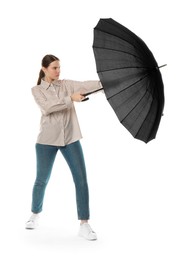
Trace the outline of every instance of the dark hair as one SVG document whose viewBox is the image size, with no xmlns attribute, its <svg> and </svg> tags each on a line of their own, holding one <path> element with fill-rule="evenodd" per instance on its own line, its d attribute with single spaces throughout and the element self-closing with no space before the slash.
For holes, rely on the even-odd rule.
<svg viewBox="0 0 194 260">
<path fill-rule="evenodd" d="M 47 68 L 50 64 L 51 63 L 54 61 L 58 60 L 59 62 L 59 59 L 55 56 L 50 54 L 45 56 L 44 56 L 41 63 L 42 67 L 43 67 Z M 41 80 L 45 75 L 44 71 L 41 69 L 39 73 L 39 79 L 38 77 L 37 85 L 40 85 L 41 81 Z"/>
</svg>

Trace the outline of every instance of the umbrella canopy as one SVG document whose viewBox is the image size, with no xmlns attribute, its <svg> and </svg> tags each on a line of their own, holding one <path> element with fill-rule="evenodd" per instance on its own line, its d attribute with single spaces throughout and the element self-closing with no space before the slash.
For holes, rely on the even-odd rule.
<svg viewBox="0 0 194 260">
<path fill-rule="evenodd" d="M 147 143 L 151 140 L 155 138 L 160 122 L 163 111 L 164 103 L 164 94 L 162 78 L 158 65 L 152 53 L 142 39 L 125 27 L 112 19 L 100 19 L 97 25 L 94 29 L 94 37 L 93 48 L 96 62 L 97 72 L 105 92 L 106 97 L 116 114 L 121 123 L 125 126 L 134 137 Z"/>
</svg>

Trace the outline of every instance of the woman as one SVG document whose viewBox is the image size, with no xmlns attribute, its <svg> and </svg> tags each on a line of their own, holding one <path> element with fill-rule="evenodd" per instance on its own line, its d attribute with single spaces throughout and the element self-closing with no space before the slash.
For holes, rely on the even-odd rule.
<svg viewBox="0 0 194 260">
<path fill-rule="evenodd" d="M 37 141 L 36 146 L 37 170 L 37 174 L 33 189 L 32 200 L 32 215 L 26 225 L 26 229 L 33 229 L 37 227 L 39 214 L 42 210 L 44 196 L 45 190 L 49 180 L 56 155 L 59 149 L 67 163 L 71 171 L 75 186 L 76 192 L 77 212 L 80 223 L 79 235 L 89 240 L 96 240 L 97 238 L 96 233 L 93 231 L 88 223 L 89 217 L 89 199 L 87 179 L 84 158 L 81 145 L 79 140 L 82 138 L 76 113 L 74 106 L 74 102 L 79 102 L 84 100 L 83 93 L 89 91 L 98 89 L 102 87 L 100 81 L 89 81 L 81 82 L 69 80 L 59 80 L 60 70 L 60 62 L 58 58 L 53 55 L 46 55 L 42 60 L 42 66 L 37 84 L 38 85 L 32 88 L 32 93 L 42 112 L 40 131 Z"/>
</svg>

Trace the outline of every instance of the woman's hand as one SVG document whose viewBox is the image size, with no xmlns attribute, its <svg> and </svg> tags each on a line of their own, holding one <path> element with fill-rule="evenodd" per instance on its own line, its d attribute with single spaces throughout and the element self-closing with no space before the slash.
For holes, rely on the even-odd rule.
<svg viewBox="0 0 194 260">
<path fill-rule="evenodd" d="M 86 98 L 81 94 L 79 93 L 75 93 L 71 95 L 71 100 L 76 102 L 80 102 Z"/>
</svg>

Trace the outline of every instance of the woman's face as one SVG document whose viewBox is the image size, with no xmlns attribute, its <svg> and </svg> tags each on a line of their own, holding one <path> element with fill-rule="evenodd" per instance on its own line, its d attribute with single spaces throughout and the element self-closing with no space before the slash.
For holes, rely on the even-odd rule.
<svg viewBox="0 0 194 260">
<path fill-rule="evenodd" d="M 44 71 L 45 75 L 45 80 L 49 82 L 54 81 L 52 80 L 57 80 L 59 78 L 60 74 L 60 63 L 57 59 L 56 61 L 54 61 L 51 63 L 50 64 L 47 68 L 43 67 L 42 70 Z"/>
</svg>

